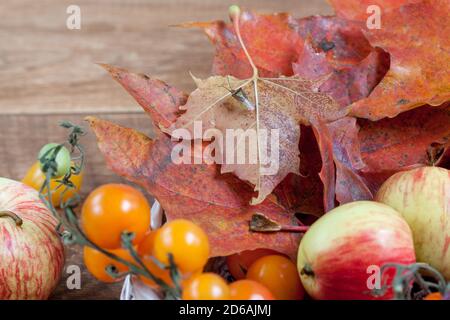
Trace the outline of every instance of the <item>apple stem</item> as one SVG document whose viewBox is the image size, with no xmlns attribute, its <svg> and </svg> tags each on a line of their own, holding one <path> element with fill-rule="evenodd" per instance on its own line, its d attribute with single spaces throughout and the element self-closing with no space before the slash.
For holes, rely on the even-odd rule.
<svg viewBox="0 0 450 320">
<path fill-rule="evenodd" d="M 18 215 L 11 211 L 0 211 L 0 218 L 3 217 L 8 217 L 12 218 L 15 222 L 16 226 L 21 226 L 23 223 L 23 221 Z"/>
</svg>

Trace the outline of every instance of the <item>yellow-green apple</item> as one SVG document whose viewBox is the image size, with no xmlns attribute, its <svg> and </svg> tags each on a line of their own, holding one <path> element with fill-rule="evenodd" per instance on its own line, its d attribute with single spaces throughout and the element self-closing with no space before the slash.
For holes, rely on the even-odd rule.
<svg viewBox="0 0 450 320">
<path fill-rule="evenodd" d="M 382 284 L 391 284 L 393 276 L 391 270 L 382 275 L 373 273 L 380 270 L 383 265 L 390 263 L 410 264 L 416 262 L 411 230 L 400 214 L 393 209 L 386 205 L 370 201 L 357 201 L 340 206 L 327 213 L 315 222 L 305 234 L 300 243 L 298 254 L 298 269 L 304 287 L 310 296 L 315 299 L 388 299 L 392 297 L 392 290 L 388 290 L 383 296 L 374 296 L 372 289 L 380 288 Z M 374 275 L 379 281 L 370 281 L 370 279 Z"/>
<path fill-rule="evenodd" d="M 376 196 L 377 200 L 390 206 L 401 213 L 412 229 L 417 259 L 418 261 L 427 263 L 439 270 L 447 280 L 450 280 L 450 171 L 443 168 L 435 167 L 423 167 L 398 173 L 389 178 L 381 187 Z"/>
<path fill-rule="evenodd" d="M 0 177 L 0 300 L 25 299 L 47 299 L 59 281 L 64 263 L 64 248 L 56 231 L 57 221 L 39 198 L 37 191 L 21 183 Z"/>
</svg>

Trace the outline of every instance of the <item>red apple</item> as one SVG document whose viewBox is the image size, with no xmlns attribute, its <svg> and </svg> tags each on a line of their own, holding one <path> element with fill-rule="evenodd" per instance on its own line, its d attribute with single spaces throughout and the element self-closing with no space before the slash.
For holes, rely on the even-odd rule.
<svg viewBox="0 0 450 320">
<path fill-rule="evenodd" d="M 389 178 L 382 186 L 376 196 L 376 200 L 384 203 L 399 211 L 412 229 L 417 259 L 418 261 L 427 263 L 434 267 L 443 274 L 446 279 L 450 281 L 450 171 L 443 168 L 435 167 L 424 167 L 398 173 Z"/>
<path fill-rule="evenodd" d="M 408 225 L 395 210 L 383 204 L 369 201 L 359 201 L 346 204 L 332 210 L 317 220 L 305 234 L 300 243 L 298 254 L 298 268 L 304 288 L 313 299 L 388 299 L 392 297 L 391 289 L 383 297 L 375 297 L 372 293 L 370 284 L 377 284 L 377 281 L 371 282 L 370 278 L 375 270 L 388 263 L 397 263 L 408 264 L 416 262 L 413 244 L 412 233 Z M 392 272 L 386 272 L 379 283 L 390 283 L 392 279 Z"/>
<path fill-rule="evenodd" d="M 39 198 L 37 191 L 21 183 L 0 177 L 0 300 L 11 299 L 47 299 L 59 281 L 64 263 L 64 248 L 56 231 L 57 221 Z"/>
</svg>

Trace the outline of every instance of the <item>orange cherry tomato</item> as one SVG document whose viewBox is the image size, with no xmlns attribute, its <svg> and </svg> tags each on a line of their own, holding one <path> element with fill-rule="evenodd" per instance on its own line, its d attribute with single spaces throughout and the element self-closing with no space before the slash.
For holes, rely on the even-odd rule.
<svg viewBox="0 0 450 320">
<path fill-rule="evenodd" d="M 168 285 L 173 287 L 174 285 L 170 275 L 170 271 L 167 269 L 161 269 L 149 256 L 142 258 L 143 261 L 145 265 L 151 274 L 158 278 L 162 280 Z M 142 281 L 147 285 L 152 288 L 158 288 L 158 284 L 156 283 L 151 279 L 145 276 L 141 275 L 139 277 L 141 281 Z"/>
<path fill-rule="evenodd" d="M 123 273 L 128 271 L 128 267 L 123 264 L 116 261 L 110 258 L 97 250 L 90 247 L 85 246 L 83 252 L 84 263 L 89 272 L 97 279 L 103 282 L 110 283 L 117 282 L 121 280 L 112 277 L 106 272 L 106 268 L 112 264 L 119 273 Z M 117 249 L 115 250 L 110 250 L 110 252 L 120 257 L 125 260 L 133 263 L 134 261 L 128 251 L 124 249 Z"/>
<path fill-rule="evenodd" d="M 238 280 L 230 285 L 230 299 L 233 300 L 273 300 L 275 299 L 272 293 L 263 285 L 255 281 L 251 280 Z"/>
<path fill-rule="evenodd" d="M 440 292 L 433 292 L 435 293 L 431 293 L 426 296 L 423 300 L 443 300 L 443 296 L 442 295 Z"/>
<path fill-rule="evenodd" d="M 194 272 L 188 273 L 181 273 L 181 280 L 180 282 L 181 288 L 185 288 L 185 286 L 189 284 L 190 280 L 197 276 L 198 276 L 203 273 L 203 268 Z"/>
<path fill-rule="evenodd" d="M 249 250 L 238 253 L 228 256 L 226 260 L 228 268 L 232 276 L 237 280 L 244 279 L 246 276 L 247 271 L 251 264 L 260 258 L 268 255 L 272 255 L 279 254 L 278 252 L 270 249 L 258 249 L 254 250 Z"/>
<path fill-rule="evenodd" d="M 121 235 L 125 232 L 132 232 L 134 235 L 133 244 L 138 244 L 143 238 L 150 225 L 150 207 L 144 195 L 136 189 L 130 186 L 122 184 L 107 184 L 97 188 L 89 194 L 82 207 L 81 221 L 81 225 L 87 237 L 100 247 L 107 249 L 117 249 L 121 247 Z"/>
<path fill-rule="evenodd" d="M 137 253 L 138 251 L 139 256 L 143 257 L 148 256 L 153 256 L 154 254 L 155 240 L 156 235 L 159 231 L 161 229 L 158 229 L 154 230 L 148 230 L 145 235 L 141 242 L 139 243 Z"/>
<path fill-rule="evenodd" d="M 164 281 L 167 285 L 174 286 L 173 282 L 170 275 L 170 271 L 167 269 L 162 269 L 157 265 L 152 257 L 154 257 L 155 238 L 160 229 L 155 229 L 157 230 L 149 231 L 141 242 L 138 247 L 138 253 L 148 270 L 155 276 L 159 278 Z M 180 284 L 182 287 L 194 276 L 201 274 L 201 270 L 197 270 L 199 271 L 188 273 L 181 273 Z M 154 281 L 147 277 L 140 275 L 139 278 L 147 285 L 153 288 L 158 288 L 158 285 Z"/>
<path fill-rule="evenodd" d="M 155 237 L 159 229 L 147 232 L 144 238 L 141 242 L 138 247 L 138 255 L 140 256 L 148 270 L 155 276 L 159 278 L 164 281 L 167 285 L 173 286 L 173 282 L 170 275 L 170 271 L 167 269 L 162 269 L 156 264 L 152 258 L 154 251 Z M 139 278 L 147 285 L 153 288 L 157 288 L 158 286 L 154 281 L 147 277 L 140 275 Z"/>
<path fill-rule="evenodd" d="M 161 269 L 155 262 L 153 258 L 155 253 L 155 238 L 160 229 L 155 229 L 157 230 L 148 231 L 143 240 L 139 244 L 137 251 L 142 260 L 149 271 L 155 276 L 159 278 L 164 281 L 167 285 L 174 286 L 174 284 L 170 275 L 170 271 L 167 269 Z M 180 284 L 182 287 L 194 276 L 201 274 L 201 270 L 197 271 L 197 272 L 181 274 Z M 141 275 L 139 276 L 140 280 L 150 287 L 154 288 L 158 288 L 158 285 L 154 281 L 147 277 Z"/>
<path fill-rule="evenodd" d="M 218 275 L 213 273 L 202 273 L 202 274 L 192 277 L 186 284 L 183 288 L 182 299 L 185 300 L 226 300 L 230 298 L 230 290 L 228 285 L 224 279 Z"/>
<path fill-rule="evenodd" d="M 160 229 L 155 238 L 155 256 L 158 260 L 167 265 L 169 262 L 169 253 L 173 255 L 174 261 L 181 273 L 187 274 L 199 271 L 204 267 L 209 257 L 209 244 L 208 237 L 202 229 L 192 222 L 184 219 L 177 219 L 167 223 Z"/>
<path fill-rule="evenodd" d="M 305 293 L 295 264 L 291 260 L 284 256 L 276 255 L 269 255 L 259 259 L 252 264 L 248 270 L 247 275 L 247 279 L 256 281 L 267 287 L 273 294 L 276 299 L 281 300 L 302 300 Z"/>
<path fill-rule="evenodd" d="M 57 188 L 61 183 L 57 182 L 58 178 L 50 179 L 50 188 L 52 191 L 52 203 L 54 207 L 59 207 L 61 203 L 61 200 L 66 201 L 75 195 L 80 189 L 82 184 L 83 176 L 83 171 L 78 175 L 72 175 L 70 180 L 74 184 L 75 188 L 73 189 L 69 189 L 64 193 L 65 188 L 64 186 Z M 41 169 L 39 161 L 36 161 L 29 169 L 21 182 L 39 191 L 41 187 L 45 181 L 45 176 Z"/>
</svg>

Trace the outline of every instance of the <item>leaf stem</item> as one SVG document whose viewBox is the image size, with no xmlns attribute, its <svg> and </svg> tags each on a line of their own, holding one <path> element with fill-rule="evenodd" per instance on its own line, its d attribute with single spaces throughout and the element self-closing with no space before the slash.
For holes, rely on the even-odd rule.
<svg viewBox="0 0 450 320">
<path fill-rule="evenodd" d="M 280 231 L 290 232 L 303 233 L 309 230 L 310 226 L 300 226 L 284 225 L 280 225 Z"/>
<path fill-rule="evenodd" d="M 255 187 L 255 191 L 258 191 L 258 199 L 252 199 L 252 204 L 255 204 L 259 202 L 259 192 L 261 188 L 261 163 L 262 161 L 261 156 L 260 133 L 259 110 L 259 94 L 258 89 L 259 71 L 249 53 L 242 38 L 240 30 L 240 21 L 241 11 L 239 7 L 235 5 L 232 5 L 229 10 L 235 32 L 242 49 L 248 61 L 251 66 L 253 73 L 251 80 L 252 80 L 255 99 L 256 121 L 256 133 L 257 139 L 256 143 L 257 145 L 258 167 L 258 175 L 257 182 Z"/>
<path fill-rule="evenodd" d="M 237 37 L 240 44 L 252 68 L 253 72 L 253 79 L 257 78 L 258 76 L 258 70 L 253 61 L 243 41 L 240 30 L 240 20 L 241 12 L 239 7 L 237 6 L 234 6 L 230 7 L 230 14 Z"/>
<path fill-rule="evenodd" d="M 265 214 L 257 213 L 252 216 L 250 223 L 250 230 L 254 232 L 283 232 L 281 231 L 288 232 L 303 233 L 309 230 L 310 226 L 300 225 L 284 225 L 280 224 L 264 215 Z"/>
</svg>

